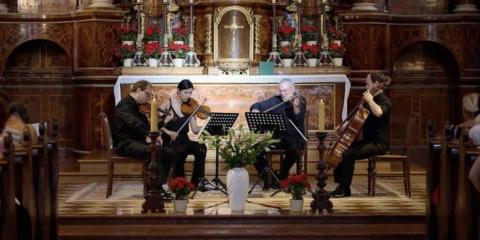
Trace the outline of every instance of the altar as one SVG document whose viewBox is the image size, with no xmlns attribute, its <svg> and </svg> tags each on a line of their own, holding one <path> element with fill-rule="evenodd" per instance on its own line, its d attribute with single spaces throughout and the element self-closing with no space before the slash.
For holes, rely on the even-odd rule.
<svg viewBox="0 0 480 240">
<path fill-rule="evenodd" d="M 177 83 L 184 79 L 190 79 L 195 87 L 192 97 L 198 100 L 206 99 L 206 105 L 210 106 L 213 112 L 233 112 L 240 113 L 239 118 L 236 123 L 246 125 L 244 112 L 248 112 L 251 105 L 256 102 L 264 100 L 278 94 L 278 82 L 284 79 L 289 79 L 294 82 L 300 95 L 305 97 L 307 101 L 308 123 L 308 130 L 313 131 L 319 129 L 319 117 L 324 117 L 325 121 L 325 129 L 332 129 L 347 116 L 347 101 L 351 85 L 349 80 L 344 74 L 326 74 L 324 75 L 263 75 L 221 76 L 199 75 L 121 75 L 116 82 L 114 88 L 115 103 L 118 103 L 122 98 L 128 94 L 131 84 L 139 80 L 147 80 L 153 84 L 155 91 L 160 98 L 160 101 L 165 101 L 170 97 L 175 95 Z M 325 116 L 319 116 L 319 103 L 321 99 L 325 104 Z"/>
</svg>

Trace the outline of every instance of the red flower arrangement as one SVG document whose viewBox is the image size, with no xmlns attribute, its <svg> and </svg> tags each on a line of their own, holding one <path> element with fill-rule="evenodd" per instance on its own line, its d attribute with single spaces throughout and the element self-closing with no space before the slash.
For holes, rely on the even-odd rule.
<svg viewBox="0 0 480 240">
<path fill-rule="evenodd" d="M 122 59 L 133 58 L 136 52 L 136 49 L 134 45 L 123 44 L 118 48 L 116 48 L 112 49 L 113 52 L 115 56 Z"/>
<path fill-rule="evenodd" d="M 176 44 L 172 42 L 171 41 L 168 45 L 168 46 L 171 51 L 174 58 L 185 58 L 186 56 L 186 54 L 189 49 L 188 45 L 186 44 Z"/>
<path fill-rule="evenodd" d="M 345 49 L 343 45 L 340 45 L 336 43 L 332 42 L 329 46 L 330 51 L 333 57 L 339 57 L 337 58 L 343 57 L 345 53 Z"/>
<path fill-rule="evenodd" d="M 152 58 L 159 59 L 161 54 L 163 51 L 163 50 L 160 46 L 159 42 L 155 41 L 151 41 L 153 42 L 149 42 L 144 45 L 144 50 L 147 56 L 147 57 Z"/>
<path fill-rule="evenodd" d="M 184 26 L 182 25 L 176 28 L 172 29 L 173 40 L 176 41 L 182 41 L 186 42 L 187 40 L 188 33 L 188 29 Z"/>
<path fill-rule="evenodd" d="M 333 40 L 338 40 L 343 41 L 345 37 L 345 34 L 343 32 L 338 30 L 335 26 L 331 26 L 330 28 L 329 26 L 327 33 L 330 39 Z"/>
<path fill-rule="evenodd" d="M 280 53 L 280 57 L 285 59 L 289 58 L 293 58 L 294 54 L 294 51 L 292 47 L 288 46 L 283 46 L 285 47 L 280 47 L 279 51 Z"/>
<path fill-rule="evenodd" d="M 160 27 L 154 22 L 147 27 L 144 38 L 143 37 L 144 41 L 148 42 L 153 41 L 157 41 L 157 43 L 160 39 L 160 35 L 161 31 L 160 32 Z"/>
<path fill-rule="evenodd" d="M 137 36 L 137 32 L 136 28 L 132 28 L 127 25 L 128 26 L 122 26 L 119 28 L 117 30 L 120 36 L 121 41 L 136 41 Z"/>
<path fill-rule="evenodd" d="M 194 186 L 191 182 L 187 181 L 184 177 L 178 177 L 168 182 L 168 186 L 169 188 L 175 196 L 175 200 L 186 200 L 186 198 L 195 187 Z"/>
<path fill-rule="evenodd" d="M 289 193 L 291 193 L 293 201 L 294 200 L 299 200 L 303 199 L 303 195 L 305 195 L 307 189 L 310 189 L 310 182 L 309 184 L 307 175 L 303 174 L 298 174 L 300 175 L 292 175 L 290 176 L 286 179 L 280 181 L 280 187 L 285 191 Z"/>
<path fill-rule="evenodd" d="M 306 25 L 302 27 L 302 33 L 304 42 L 305 41 L 316 41 L 317 39 L 317 27 L 312 25 Z"/>
<path fill-rule="evenodd" d="M 310 58 L 317 58 L 319 51 L 318 47 L 315 45 L 313 45 L 303 44 L 301 48 L 304 53 L 304 54 L 307 59 Z"/>
<path fill-rule="evenodd" d="M 279 28 L 279 35 L 282 41 L 292 41 L 294 36 L 295 30 L 294 28 L 287 24 L 282 24 Z"/>
</svg>

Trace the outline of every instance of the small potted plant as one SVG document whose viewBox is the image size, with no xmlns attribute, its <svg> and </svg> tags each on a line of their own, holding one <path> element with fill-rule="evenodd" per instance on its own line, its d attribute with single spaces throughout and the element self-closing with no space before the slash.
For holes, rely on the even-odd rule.
<svg viewBox="0 0 480 240">
<path fill-rule="evenodd" d="M 158 61 L 163 50 L 162 49 L 160 46 L 159 42 L 155 41 L 151 42 L 145 43 L 144 48 L 145 54 L 147 55 L 150 68 L 151 67 L 157 67 L 158 65 Z"/>
<path fill-rule="evenodd" d="M 316 67 L 317 65 L 318 60 L 317 59 L 319 51 L 318 47 L 315 45 L 313 45 L 303 44 L 301 48 L 304 53 L 305 58 L 307 59 L 308 66 L 311 67 Z"/>
<path fill-rule="evenodd" d="M 183 177 L 179 177 L 174 179 L 173 179 L 168 182 L 168 186 L 170 190 L 174 195 L 173 205 L 174 207 L 174 211 L 177 213 L 185 213 L 187 208 L 188 202 L 187 197 L 194 188 L 194 185 Z"/>
<path fill-rule="evenodd" d="M 335 26 L 330 26 L 327 31 L 328 37 L 330 40 L 330 41 L 339 45 L 341 45 L 345 37 L 345 35 L 342 31 L 338 30 Z"/>
<path fill-rule="evenodd" d="M 343 45 L 340 45 L 334 42 L 332 42 L 329 46 L 330 52 L 332 56 L 334 66 L 342 66 L 343 62 L 343 57 L 345 53 L 345 49 Z"/>
<path fill-rule="evenodd" d="M 132 28 L 127 25 L 122 25 L 118 30 L 120 37 L 121 42 L 122 40 L 122 44 L 129 45 L 134 45 L 134 44 L 137 39 L 137 30 L 134 28 Z"/>
<path fill-rule="evenodd" d="M 278 30 L 280 39 L 280 45 L 281 47 L 290 46 L 293 41 L 295 33 L 295 29 L 289 25 L 290 24 L 284 22 L 279 28 Z"/>
<path fill-rule="evenodd" d="M 227 174 L 227 188 L 229 199 L 229 205 L 232 211 L 244 211 L 246 200 L 248 194 L 249 178 L 248 172 L 245 168 L 247 165 L 254 164 L 258 155 L 262 154 L 275 144 L 280 141 L 272 138 L 273 134 L 268 132 L 263 134 L 253 132 L 241 126 L 237 129 L 230 128 L 226 136 L 211 135 L 207 132 L 203 133 L 199 140 L 200 143 L 206 143 L 215 148 L 218 148 L 219 156 L 224 160 L 226 165 L 229 170 Z"/>
<path fill-rule="evenodd" d="M 188 36 L 188 30 L 183 24 L 178 27 L 172 29 L 172 34 L 174 43 L 177 44 L 185 44 L 183 43 L 187 42 Z"/>
<path fill-rule="evenodd" d="M 171 51 L 173 58 L 174 56 L 173 62 L 174 60 L 174 66 L 177 67 L 181 67 L 183 66 L 186 55 L 189 49 L 187 44 L 181 43 L 183 44 L 176 44 L 175 42 L 171 42 L 168 46 Z"/>
<path fill-rule="evenodd" d="M 292 47 L 290 46 L 284 46 L 279 49 L 280 51 L 280 56 L 282 60 L 283 66 L 286 67 L 291 67 L 294 55 L 294 51 Z"/>
<path fill-rule="evenodd" d="M 317 27 L 312 25 L 306 25 L 302 27 L 302 40 L 305 41 L 307 45 L 316 45 L 317 43 Z"/>
<path fill-rule="evenodd" d="M 155 22 L 153 23 L 151 23 L 147 28 L 144 35 L 143 40 L 148 43 L 151 42 L 159 42 L 160 38 L 160 32 L 161 34 L 160 28 Z"/>
<path fill-rule="evenodd" d="M 134 57 L 137 50 L 136 49 L 134 45 L 127 44 L 123 44 L 118 48 L 113 49 L 114 55 L 119 58 L 123 61 L 123 66 L 126 67 L 131 67 L 133 58 Z"/>
<path fill-rule="evenodd" d="M 291 193 L 290 206 L 290 212 L 299 212 L 303 211 L 303 197 L 306 193 L 306 190 L 310 189 L 310 185 L 307 175 L 303 174 L 299 174 L 297 175 L 292 175 L 285 179 L 280 181 L 280 187 L 286 192 Z"/>
</svg>

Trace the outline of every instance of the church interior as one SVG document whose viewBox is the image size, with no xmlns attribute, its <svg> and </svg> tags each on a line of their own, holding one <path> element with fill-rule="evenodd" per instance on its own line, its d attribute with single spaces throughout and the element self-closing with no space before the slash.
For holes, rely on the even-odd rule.
<svg viewBox="0 0 480 240">
<path fill-rule="evenodd" d="M 475 135 L 480 113 L 480 0 L 52 0 L 0 0 L 0 107 L 6 123 L 0 138 L 0 240 L 48 240 L 233 239 L 445 239 L 480 240 L 480 151 Z M 130 98 L 147 125 L 132 127 L 133 134 L 142 134 L 146 155 L 142 157 L 125 155 L 119 150 L 120 110 Z M 356 158 L 350 163 L 353 180 L 337 179 L 339 168 L 347 169 L 347 156 L 358 142 L 366 142 L 373 131 L 387 141 L 373 144 L 386 146 L 384 151 Z M 171 157 L 167 153 L 177 140 L 166 141 L 164 136 L 182 136 L 182 128 L 194 146 L 206 146 L 202 160 L 194 153 L 185 154 L 184 165 L 175 160 L 171 168 L 161 169 Z M 297 147 L 290 158 L 288 150 L 277 149 L 269 142 L 291 130 L 294 134 Z M 8 130 L 13 106 L 23 106 L 27 116 L 17 138 L 13 130 Z M 176 113 L 175 99 L 182 99 L 185 89 L 196 104 L 190 112 L 184 112 L 185 101 L 181 100 L 181 114 Z M 253 110 L 271 98 L 281 102 L 257 114 Z M 189 117 L 177 131 L 164 131 L 173 121 Z M 382 127 L 372 125 L 373 118 L 382 119 Z M 198 169 L 202 175 L 198 184 L 193 176 Z M 267 166 L 258 170 L 259 155 Z M 466 106 L 468 97 L 473 97 L 473 109 Z M 140 80 L 148 81 L 147 87 L 137 87 Z M 199 115 L 208 104 L 207 117 Z M 285 115 L 272 113 L 285 107 Z M 293 159 L 290 166 L 285 167 L 286 159 Z M 201 131 L 194 131 L 193 119 Z M 167 110 L 160 108 L 167 103 L 171 104 Z M 390 86 L 380 84 L 387 78 Z"/>
</svg>

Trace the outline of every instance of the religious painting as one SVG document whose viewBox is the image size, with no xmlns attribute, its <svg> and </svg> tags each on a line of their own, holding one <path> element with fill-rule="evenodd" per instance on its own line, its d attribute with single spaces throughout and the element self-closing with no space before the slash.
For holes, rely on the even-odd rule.
<svg viewBox="0 0 480 240">
<path fill-rule="evenodd" d="M 219 62 L 230 62 L 234 61 L 239 62 L 249 62 L 253 61 L 253 35 L 254 31 L 253 20 L 253 13 L 245 8 L 238 6 L 230 6 L 232 7 L 221 8 L 217 9 L 215 18 L 214 37 L 214 61 Z"/>
</svg>

